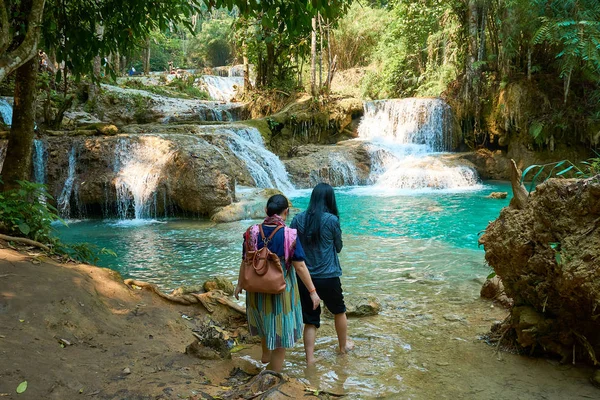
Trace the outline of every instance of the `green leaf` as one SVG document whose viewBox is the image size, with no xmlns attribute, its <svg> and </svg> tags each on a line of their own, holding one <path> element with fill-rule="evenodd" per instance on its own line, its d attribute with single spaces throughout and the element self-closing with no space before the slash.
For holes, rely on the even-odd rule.
<svg viewBox="0 0 600 400">
<path fill-rule="evenodd" d="M 28 235 L 31 231 L 31 229 L 30 226 L 26 223 L 22 222 L 18 224 L 19 231 L 20 230 L 24 235 Z"/>
<path fill-rule="evenodd" d="M 522 174 L 520 183 L 523 184 L 526 174 L 531 170 L 537 167 L 540 167 L 540 165 L 534 164 L 525 169 Z"/>
<path fill-rule="evenodd" d="M 496 276 L 496 272 L 493 272 L 489 274 L 486 279 L 488 280 L 494 278 Z"/>
<path fill-rule="evenodd" d="M 20 383 L 16 389 L 16 393 L 21 394 L 26 391 L 28 383 L 26 382 L 28 381 L 24 381 Z"/>
<path fill-rule="evenodd" d="M 543 171 L 545 167 L 546 166 L 542 166 L 538 172 L 534 176 L 532 180 L 529 188 L 529 192 L 531 192 L 535 186 L 537 178 L 538 178 Z"/>
<path fill-rule="evenodd" d="M 555 255 L 555 259 L 558 265 L 562 264 L 561 263 L 561 256 L 560 252 L 556 252 Z"/>
<path fill-rule="evenodd" d="M 574 168 L 574 166 L 570 166 L 565 169 L 561 171 L 556 174 L 558 176 L 565 174 L 565 173 Z"/>
</svg>

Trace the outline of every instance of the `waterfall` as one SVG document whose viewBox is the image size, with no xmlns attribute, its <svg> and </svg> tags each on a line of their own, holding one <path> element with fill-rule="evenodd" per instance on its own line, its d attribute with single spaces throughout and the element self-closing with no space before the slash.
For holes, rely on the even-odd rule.
<svg viewBox="0 0 600 400">
<path fill-rule="evenodd" d="M 73 192 L 73 188 L 76 175 L 76 149 L 73 145 L 69 153 L 68 175 L 63 187 L 62 191 L 57 200 L 57 207 L 60 215 L 63 219 L 67 219 L 71 218 L 71 199 Z"/>
<path fill-rule="evenodd" d="M 118 215 L 120 219 L 128 219 L 131 215 L 131 209 L 135 219 L 145 219 L 157 216 L 157 189 L 163 175 L 163 170 L 168 161 L 173 157 L 174 151 L 167 140 L 154 136 L 143 136 L 134 142 L 129 139 L 120 139 L 115 150 L 115 159 L 114 170 L 116 174 L 115 183 L 117 202 Z"/>
<path fill-rule="evenodd" d="M 36 138 L 34 141 L 33 170 L 33 178 L 36 183 L 45 184 L 46 182 L 46 169 L 47 153 L 44 142 Z"/>
<path fill-rule="evenodd" d="M 12 121 L 13 111 L 12 106 L 5 100 L 6 99 L 0 98 L 0 117 L 5 125 L 10 126 L 12 125 Z"/>
<path fill-rule="evenodd" d="M 427 98 L 408 98 L 367 102 L 364 107 L 365 114 L 358 128 L 359 138 L 368 142 L 368 149 L 371 159 L 371 174 L 369 180 L 377 186 L 407 189 L 420 189 L 424 188 L 447 189 L 469 187 L 477 184 L 478 177 L 474 170 L 464 165 L 455 165 L 447 160 L 441 152 L 451 151 L 452 145 L 452 115 L 450 107 L 441 99 Z"/>
<path fill-rule="evenodd" d="M 210 95 L 211 99 L 218 101 L 223 101 L 228 102 L 233 98 L 236 92 L 236 87 L 243 87 L 243 78 L 239 77 L 224 77 L 212 75 L 204 75 L 202 78 Z"/>
<path fill-rule="evenodd" d="M 257 187 L 268 188 L 277 188 L 285 192 L 294 191 L 294 187 L 290 180 L 283 164 L 277 156 L 266 149 L 263 138 L 260 133 L 256 128 L 235 127 L 226 130 L 229 135 L 229 148 L 235 155 L 245 163 L 250 174 L 255 181 Z"/>
<path fill-rule="evenodd" d="M 321 169 L 311 171 L 309 175 L 311 183 L 313 186 L 321 182 L 326 182 L 334 186 L 352 186 L 359 185 L 362 183 L 355 165 L 355 162 L 348 160 L 343 154 L 337 153 L 328 153 L 328 164 Z"/>
</svg>

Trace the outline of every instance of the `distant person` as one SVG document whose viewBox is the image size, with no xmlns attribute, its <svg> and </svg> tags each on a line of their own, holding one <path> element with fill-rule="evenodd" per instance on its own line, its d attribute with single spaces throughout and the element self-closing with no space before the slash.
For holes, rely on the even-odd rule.
<svg viewBox="0 0 600 400">
<path fill-rule="evenodd" d="M 46 71 L 48 68 L 48 57 L 44 51 L 40 49 L 38 52 L 39 60 L 39 70 L 42 71 Z"/>
<path fill-rule="evenodd" d="M 298 231 L 298 237 L 306 256 L 306 263 L 318 294 L 327 308 L 334 316 L 340 354 L 344 354 L 353 348 L 354 344 L 347 337 L 347 325 L 346 310 L 340 278 L 342 271 L 338 256 L 343 247 L 342 236 L 334 190 L 329 184 L 320 183 L 313 189 L 307 210 L 295 216 L 290 226 Z M 304 343 L 307 365 L 312 366 L 315 362 L 314 350 L 317 330 L 320 326 L 320 318 L 321 310 L 320 306 L 315 309 L 311 307 L 309 291 L 303 284 L 299 282 L 299 288 L 303 312 L 304 332 Z"/>
<path fill-rule="evenodd" d="M 168 72 L 169 74 L 173 74 L 174 72 L 173 61 L 169 61 L 168 64 Z"/>
<path fill-rule="evenodd" d="M 130 76 L 134 76 L 136 73 L 136 71 L 134 67 L 132 65 L 128 72 L 129 77 Z"/>
<path fill-rule="evenodd" d="M 246 305 L 248 324 L 250 333 L 261 338 L 262 351 L 261 362 L 270 364 L 266 368 L 277 372 L 281 371 L 285 358 L 286 348 L 292 348 L 296 342 L 302 337 L 302 308 L 298 291 L 297 275 L 307 289 L 307 307 L 317 308 L 320 302 L 304 260 L 304 254 L 301 244 L 297 240 L 296 230 L 285 227 L 285 221 L 289 213 L 289 204 L 287 198 L 280 194 L 269 197 L 265 210 L 267 215 L 260 226 L 263 231 L 264 239 L 260 232 L 259 224 L 249 227 L 244 235 L 244 246 L 243 257 L 246 257 L 246 251 L 252 251 L 262 248 L 266 240 L 268 249 L 280 258 L 286 284 L 285 290 L 279 294 L 272 294 L 252 292 L 246 292 Z M 240 266 L 238 283 L 234 293 L 237 300 L 242 290 L 241 284 L 244 265 Z M 279 227 L 281 227 L 270 240 L 266 239 Z M 308 301 L 312 302 L 312 306 L 308 306 Z"/>
</svg>

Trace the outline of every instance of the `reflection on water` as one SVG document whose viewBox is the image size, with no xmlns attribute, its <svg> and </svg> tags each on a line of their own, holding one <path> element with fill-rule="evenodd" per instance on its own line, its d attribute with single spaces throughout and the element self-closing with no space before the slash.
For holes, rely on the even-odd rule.
<svg viewBox="0 0 600 400">
<path fill-rule="evenodd" d="M 569 372 L 571 376 L 546 362 L 508 355 L 498 362 L 492 349 L 481 343 L 477 336 L 487 331 L 494 320 L 503 319 L 507 313 L 479 299 L 479 288 L 490 270 L 484 263 L 483 251 L 477 245 L 478 235 L 509 201 L 485 198 L 492 191 L 509 191 L 508 184 L 493 184 L 469 191 L 386 192 L 385 197 L 366 188 L 336 189 L 345 245 L 340 257 L 344 274 L 342 280 L 345 294 L 375 294 L 384 308 L 379 316 L 349 320 L 349 331 L 357 349 L 345 356 L 336 355 L 337 340 L 332 320 L 324 320 L 316 344 L 316 355 L 321 360 L 313 370 L 306 371 L 301 342 L 287 354 L 285 371 L 304 380 L 307 385 L 337 393 L 348 393 L 350 398 L 431 399 L 443 398 L 488 399 L 558 399 L 594 396 L 596 389 L 582 382 L 583 372 Z M 119 257 L 102 256 L 100 264 L 117 270 L 126 276 L 155 283 L 167 290 L 185 284 L 197 284 L 214 275 L 223 275 L 235 281 L 240 258 L 242 233 L 253 221 L 243 221 L 217 225 L 208 221 L 169 220 L 135 225 L 103 221 L 82 221 L 65 228 L 57 227 L 65 241 L 86 240 L 115 251 Z M 295 207 L 305 209 L 311 191 L 299 191 L 292 200 Z"/>
</svg>

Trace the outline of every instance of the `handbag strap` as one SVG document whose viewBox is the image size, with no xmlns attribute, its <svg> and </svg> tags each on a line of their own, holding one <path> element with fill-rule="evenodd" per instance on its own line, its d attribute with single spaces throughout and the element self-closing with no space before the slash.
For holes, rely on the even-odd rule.
<svg viewBox="0 0 600 400">
<path fill-rule="evenodd" d="M 280 225 L 276 227 L 274 231 L 270 234 L 268 238 L 265 238 L 265 235 L 263 229 L 262 224 L 259 224 L 259 230 L 261 237 L 263 241 L 265 248 L 272 239 L 277 231 L 284 227 Z"/>
</svg>

